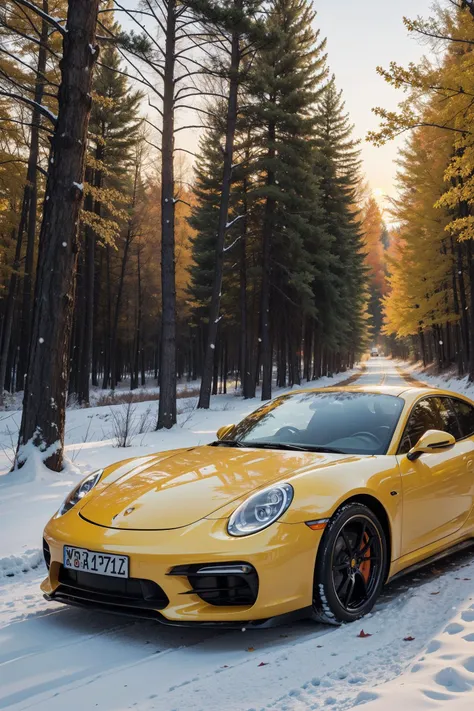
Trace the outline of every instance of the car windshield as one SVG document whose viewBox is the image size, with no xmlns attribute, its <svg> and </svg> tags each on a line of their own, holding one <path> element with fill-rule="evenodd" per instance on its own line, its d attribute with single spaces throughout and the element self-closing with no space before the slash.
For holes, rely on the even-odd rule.
<svg viewBox="0 0 474 711">
<path fill-rule="evenodd" d="M 370 455 L 386 453 L 403 407 L 403 399 L 394 396 L 370 393 L 340 391 L 323 393 L 319 392 L 290 394 L 278 398 L 264 405 L 235 426 L 229 437 L 217 444 L 240 447 L 258 447 L 295 450 L 336 452 L 347 454 L 363 454 Z"/>
</svg>

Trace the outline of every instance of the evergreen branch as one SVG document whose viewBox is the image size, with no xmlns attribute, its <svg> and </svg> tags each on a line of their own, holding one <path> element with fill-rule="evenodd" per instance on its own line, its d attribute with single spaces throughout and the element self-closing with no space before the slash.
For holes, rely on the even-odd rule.
<svg viewBox="0 0 474 711">
<path fill-rule="evenodd" d="M 108 28 L 99 21 L 98 24 L 110 34 L 106 37 L 99 36 L 96 38 L 106 41 L 114 42 L 117 50 L 124 59 L 142 76 L 142 74 L 124 53 L 124 50 L 128 54 L 147 64 L 163 79 L 164 79 L 164 75 L 161 66 L 150 59 L 139 54 L 128 46 L 123 49 L 119 46 L 120 38 L 112 33 Z"/>
<path fill-rule="evenodd" d="M 63 37 L 67 35 L 67 30 L 60 24 L 56 18 L 54 18 L 29 1 L 30 0 L 13 0 L 14 4 L 20 5 L 32 11 L 38 15 L 42 19 L 55 28 Z"/>
<path fill-rule="evenodd" d="M 165 58 L 165 53 L 163 49 L 153 36 L 148 31 L 145 26 L 138 21 L 134 16 L 134 13 L 121 6 L 117 0 L 114 0 L 115 4 L 122 10 L 126 13 L 129 18 L 133 20 L 138 27 L 142 30 L 151 42 L 161 53 Z"/>
</svg>

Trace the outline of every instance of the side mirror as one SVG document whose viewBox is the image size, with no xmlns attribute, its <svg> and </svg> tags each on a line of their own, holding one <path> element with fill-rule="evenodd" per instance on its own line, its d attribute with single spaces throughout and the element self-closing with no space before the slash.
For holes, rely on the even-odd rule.
<svg viewBox="0 0 474 711">
<path fill-rule="evenodd" d="M 409 452 L 407 456 L 410 461 L 414 461 L 420 457 L 423 453 L 433 453 L 440 450 L 445 450 L 455 445 L 456 441 L 453 435 L 439 430 L 429 430 L 424 433 L 417 443 Z"/>
<path fill-rule="evenodd" d="M 226 425 L 219 428 L 217 432 L 217 436 L 218 440 L 222 440 L 227 438 L 233 431 L 235 426 L 233 424 L 229 425 Z"/>
</svg>

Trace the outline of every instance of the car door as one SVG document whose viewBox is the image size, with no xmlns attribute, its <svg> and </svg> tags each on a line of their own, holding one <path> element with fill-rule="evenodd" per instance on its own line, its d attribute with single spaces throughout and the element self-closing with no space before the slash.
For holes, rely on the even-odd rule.
<svg viewBox="0 0 474 711">
<path fill-rule="evenodd" d="M 441 540 L 457 532 L 467 519 L 472 506 L 473 492 L 471 467 L 474 445 L 470 439 L 464 439 L 455 410 L 450 398 L 435 396 L 424 398 L 415 404 L 411 413 L 399 447 L 398 458 L 401 476 L 403 500 L 402 556 Z M 424 454 L 415 461 L 409 461 L 406 455 L 424 433 L 431 428 L 448 432 L 456 438 L 455 446 L 447 450 Z"/>
</svg>

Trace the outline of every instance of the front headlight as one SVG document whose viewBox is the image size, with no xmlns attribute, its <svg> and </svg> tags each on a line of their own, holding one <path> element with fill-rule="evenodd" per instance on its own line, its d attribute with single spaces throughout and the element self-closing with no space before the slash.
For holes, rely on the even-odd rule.
<svg viewBox="0 0 474 711">
<path fill-rule="evenodd" d="M 288 508 L 292 501 L 294 492 L 293 487 L 289 484 L 284 484 L 271 487 L 252 496 L 240 506 L 231 516 L 228 525 L 228 533 L 233 536 L 244 536 L 253 534 L 266 528 L 276 521 Z"/>
<path fill-rule="evenodd" d="M 57 517 L 62 516 L 75 506 L 78 502 L 96 486 L 105 470 L 101 469 L 89 475 L 78 484 L 65 499 L 57 513 Z"/>
</svg>

